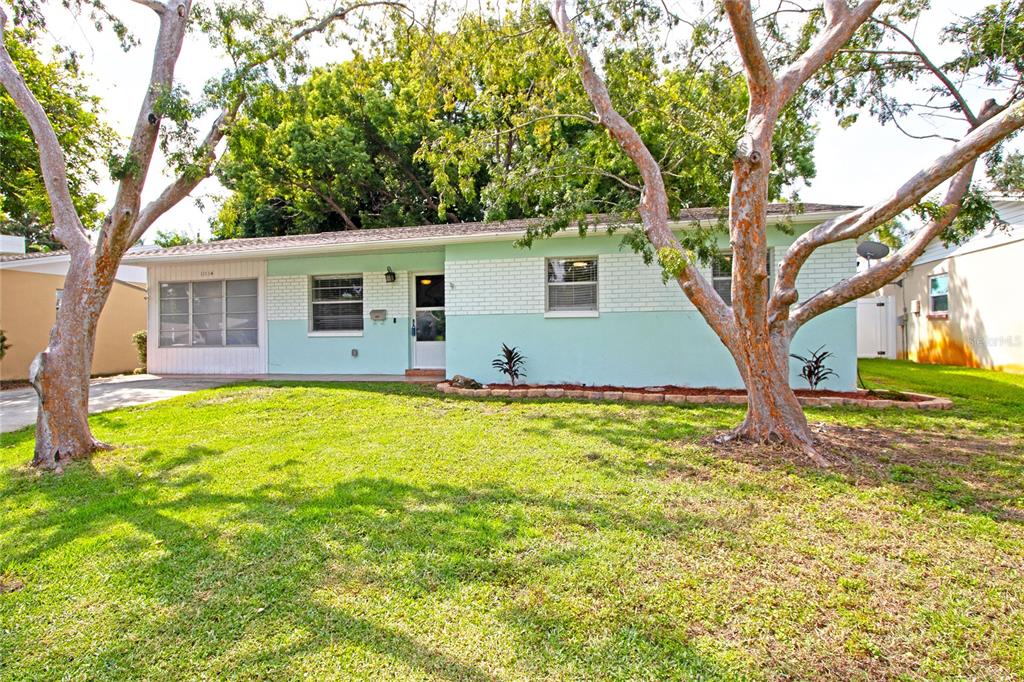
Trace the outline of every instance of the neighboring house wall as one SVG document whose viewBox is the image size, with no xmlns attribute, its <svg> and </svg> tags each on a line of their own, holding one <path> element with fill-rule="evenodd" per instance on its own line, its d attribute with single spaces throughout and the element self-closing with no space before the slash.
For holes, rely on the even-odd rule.
<svg viewBox="0 0 1024 682">
<path fill-rule="evenodd" d="M 0 378 L 7 380 L 27 380 L 29 366 L 36 355 L 47 346 L 50 332 L 56 318 L 56 291 L 63 287 L 64 276 L 55 274 L 44 274 L 13 269 L 2 269 L 0 273 L 0 328 L 4 329 L 11 347 L 0 365 Z M 135 331 L 146 329 L 146 292 L 141 285 L 132 285 L 116 281 L 99 321 L 92 368 L 93 374 L 113 374 L 132 371 L 138 365 L 137 353 L 131 338 Z"/>
<path fill-rule="evenodd" d="M 905 356 L 916 362 L 960 365 L 1024 372 L 1024 307 L 1011 287 L 1009 273 L 1015 273 L 1024 261 L 1024 240 L 917 265 L 911 269 L 903 279 L 903 288 L 891 287 L 886 291 L 895 296 L 898 306 L 907 312 L 906 347 Z M 949 274 L 949 310 L 946 316 L 932 314 L 930 310 L 929 283 L 931 276 Z"/>
<path fill-rule="evenodd" d="M 1012 287 L 1012 277 L 1024 261 L 1024 200 L 997 197 L 992 201 L 1004 224 L 986 228 L 959 245 L 947 245 L 936 239 L 900 280 L 863 299 L 871 302 L 879 297 L 890 297 L 895 304 L 896 320 L 894 324 L 898 357 L 924 363 L 958 365 L 1024 372 L 1024 305 L 1020 304 Z M 934 315 L 930 309 L 930 279 L 937 275 L 948 275 L 949 290 L 947 314 Z"/>
<path fill-rule="evenodd" d="M 156 374 L 260 374 L 266 372 L 267 342 L 265 264 L 263 260 L 201 263 L 161 264 L 150 267 L 148 272 L 151 303 L 149 307 L 148 370 Z M 258 336 L 256 345 L 237 347 L 161 347 L 159 339 L 160 283 L 230 280 L 235 279 L 257 279 Z"/>
</svg>

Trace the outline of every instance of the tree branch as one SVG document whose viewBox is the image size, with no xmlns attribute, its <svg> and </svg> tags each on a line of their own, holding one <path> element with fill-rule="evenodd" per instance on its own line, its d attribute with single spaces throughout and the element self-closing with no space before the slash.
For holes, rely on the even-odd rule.
<svg viewBox="0 0 1024 682">
<path fill-rule="evenodd" d="M 217 148 L 227 129 L 235 118 L 244 98 L 239 97 L 231 108 L 222 112 L 213 123 L 200 147 L 205 162 L 200 172 L 183 173 L 165 188 L 157 198 L 150 202 L 143 208 L 133 226 L 128 241 L 129 246 L 140 240 L 148 229 L 156 220 L 186 197 L 205 179 L 210 176 L 217 158 Z"/>
<path fill-rule="evenodd" d="M 960 107 L 969 124 L 973 127 L 978 125 L 980 121 L 958 89 L 946 75 L 924 52 L 912 37 L 899 27 L 887 21 L 878 18 L 872 20 L 896 33 L 905 39 L 911 47 L 912 51 L 925 66 L 944 86 Z"/>
<path fill-rule="evenodd" d="M 159 12 L 160 22 L 149 83 L 140 108 L 128 150 L 127 166 L 131 169 L 119 183 L 112 208 L 104 223 L 97 248 L 101 252 L 120 255 L 131 245 L 130 237 L 138 216 L 142 192 L 151 164 L 160 130 L 160 116 L 156 110 L 158 99 L 166 94 L 173 87 L 175 66 L 182 47 L 192 0 L 172 0 L 173 5 L 167 5 L 167 11 Z"/>
<path fill-rule="evenodd" d="M 159 15 L 161 15 L 167 11 L 168 7 L 165 3 L 158 0 L 131 0 L 134 2 L 149 8 Z"/>
<path fill-rule="evenodd" d="M 788 317 L 789 307 L 797 301 L 796 278 L 803 264 L 816 249 L 826 244 L 860 237 L 913 206 L 937 186 L 972 163 L 1008 135 L 1024 127 L 1024 101 L 1019 101 L 993 115 L 999 108 L 997 104 L 986 105 L 979 117 L 983 122 L 924 169 L 909 179 L 887 198 L 871 206 L 866 206 L 824 223 L 799 236 L 788 249 L 781 264 L 769 307 L 771 324 L 781 322 Z"/>
<path fill-rule="evenodd" d="M 4 43 L 7 15 L 0 6 L 0 82 L 28 123 L 36 142 L 44 184 L 49 198 L 55 227 L 54 236 L 74 254 L 88 252 L 91 247 L 86 231 L 75 208 L 68 183 L 66 159 L 50 120 L 15 65 Z"/>
<path fill-rule="evenodd" d="M 635 164 L 644 182 L 638 209 L 647 237 L 656 249 L 668 248 L 683 252 L 681 245 L 668 226 L 668 205 L 666 188 L 658 164 L 638 133 L 615 108 L 606 85 L 596 72 L 588 54 L 581 44 L 565 9 L 565 0 L 551 0 L 550 14 L 557 29 L 564 39 L 570 55 L 576 63 L 582 83 L 600 122 Z M 715 332 L 723 341 L 731 335 L 735 323 L 728 308 L 714 289 L 694 266 L 684 265 L 677 275 L 678 282 L 686 295 L 701 312 Z"/>
<path fill-rule="evenodd" d="M 795 308 L 788 324 L 791 335 L 808 320 L 876 290 L 896 279 L 920 256 L 930 243 L 952 223 L 962 210 L 962 202 L 969 189 L 976 164 L 975 159 L 961 169 L 950 184 L 942 205 L 944 210 L 940 218 L 935 218 L 925 225 L 902 247 L 890 257 L 816 294 Z"/>
<path fill-rule="evenodd" d="M 844 0 L 828 0 L 825 5 L 826 15 L 826 27 L 804 54 L 786 68 L 778 79 L 779 86 L 778 105 L 780 109 L 792 98 L 800 87 L 837 54 L 864 22 L 868 20 L 883 0 L 864 0 L 853 9 L 846 8 Z"/>
<path fill-rule="evenodd" d="M 234 121 L 245 98 L 243 94 L 220 113 L 212 125 L 200 148 L 207 161 L 201 173 L 183 173 L 164 189 L 158 197 L 145 206 L 134 223 L 125 245 L 125 249 L 140 240 L 155 221 L 191 193 L 199 183 L 210 175 L 217 158 L 216 149 L 228 128 Z M 332 22 L 344 20 L 352 11 L 375 6 L 406 8 L 405 4 L 389 0 L 378 0 L 365 2 L 335 10 L 314 24 L 292 34 L 288 42 L 296 43 L 317 32 L 324 31 Z M 269 52 L 249 62 L 240 71 L 241 77 L 270 60 L 273 55 Z M 355 228 L 354 224 L 339 207 L 339 212 L 350 228 Z M 152 0 L 133 0 L 147 4 Z"/>
<path fill-rule="evenodd" d="M 776 81 L 765 56 L 756 29 L 749 0 L 725 0 L 724 5 L 744 66 L 752 101 L 756 97 L 768 97 L 776 90 Z"/>
</svg>

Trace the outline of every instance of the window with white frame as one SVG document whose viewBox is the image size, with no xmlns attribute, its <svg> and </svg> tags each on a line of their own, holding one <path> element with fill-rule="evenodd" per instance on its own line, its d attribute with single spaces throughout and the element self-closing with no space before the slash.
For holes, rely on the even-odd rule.
<svg viewBox="0 0 1024 682">
<path fill-rule="evenodd" d="M 712 263 L 712 286 L 727 305 L 732 305 L 732 267 L 733 257 L 731 251 L 722 251 L 716 255 Z M 771 286 L 773 275 L 773 249 L 769 248 L 767 252 L 767 261 L 766 265 L 769 278 L 769 286 Z"/>
<path fill-rule="evenodd" d="M 159 346 L 164 347 L 254 346 L 258 344 L 258 283 L 255 279 L 159 283 Z"/>
<path fill-rule="evenodd" d="M 585 312 L 598 310 L 597 290 L 598 264 L 597 258 L 591 257 L 581 258 L 551 258 L 547 260 L 547 310 L 553 312 Z"/>
<path fill-rule="evenodd" d="M 949 283 L 948 274 L 940 274 L 929 278 L 929 294 L 930 302 L 929 313 L 937 315 L 948 315 L 949 307 Z"/>
<path fill-rule="evenodd" d="M 314 276 L 311 281 L 310 314 L 310 332 L 359 332 L 363 330 L 363 279 L 361 275 L 329 275 L 325 276 Z"/>
</svg>

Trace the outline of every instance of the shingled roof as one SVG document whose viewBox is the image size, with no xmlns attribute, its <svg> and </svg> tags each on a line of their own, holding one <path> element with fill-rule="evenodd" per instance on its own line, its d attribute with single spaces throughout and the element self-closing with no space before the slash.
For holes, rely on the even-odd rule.
<svg viewBox="0 0 1024 682">
<path fill-rule="evenodd" d="M 33 260 L 42 258 L 67 255 L 67 250 L 57 250 L 55 251 L 18 253 L 12 254 L 6 254 L 0 255 L 0 263 L 29 260 Z"/>
<path fill-rule="evenodd" d="M 348 247 L 386 248 L 389 244 L 400 245 L 404 242 L 440 241 L 467 241 L 477 237 L 510 235 L 517 236 L 524 234 L 528 228 L 544 225 L 544 219 L 523 219 L 497 222 L 472 222 L 343 231 L 273 237 L 225 240 L 157 249 L 126 255 L 124 262 L 145 262 L 168 259 L 210 258 L 220 256 L 228 258 L 260 253 L 297 250 L 303 251 L 344 249 Z M 841 205 L 805 203 L 801 204 L 769 204 L 768 213 L 770 217 L 841 213 L 858 207 Z M 695 208 L 686 210 L 680 220 L 687 222 L 716 220 L 724 215 L 722 208 Z M 611 216 L 597 215 L 588 220 L 593 226 L 613 224 L 617 219 Z"/>
</svg>

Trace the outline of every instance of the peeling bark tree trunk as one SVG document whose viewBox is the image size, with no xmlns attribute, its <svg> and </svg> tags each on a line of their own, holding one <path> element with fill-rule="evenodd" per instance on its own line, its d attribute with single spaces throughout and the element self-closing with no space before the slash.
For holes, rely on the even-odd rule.
<svg viewBox="0 0 1024 682">
<path fill-rule="evenodd" d="M 66 276 L 60 306 L 47 348 L 34 359 L 30 369 L 30 380 L 39 398 L 36 429 L 36 446 L 32 465 L 43 469 L 60 470 L 71 460 L 86 458 L 97 450 L 110 447 L 94 438 L 88 423 L 88 401 L 92 359 L 99 316 L 111 289 L 113 277 L 93 276 L 94 271 L 92 259 L 84 261 L 73 261 Z"/>
<path fill-rule="evenodd" d="M 779 442 L 799 448 L 820 466 L 828 463 L 815 449 L 815 439 L 789 381 L 789 350 L 791 338 L 806 321 L 886 285 L 906 270 L 932 240 L 951 224 L 960 210 L 978 157 L 1024 125 L 1024 101 L 1015 94 L 1003 105 L 990 100 L 977 117 L 964 106 L 969 133 L 880 203 L 862 208 L 822 224 L 799 236 L 785 253 L 773 291 L 769 291 L 767 260 L 767 203 L 773 134 L 777 118 L 801 87 L 849 41 L 857 29 L 872 16 L 883 0 L 863 0 L 851 8 L 846 0 L 823 0 L 825 25 L 803 54 L 776 74 L 771 70 L 758 38 L 750 0 L 722 0 L 742 61 L 750 99 L 744 134 L 734 159 L 729 211 L 730 242 L 733 256 L 732 305 L 727 306 L 696 268 L 681 257 L 681 247 L 668 225 L 668 202 L 660 166 L 630 123 L 615 109 L 606 85 L 597 73 L 572 24 L 564 0 L 551 0 L 550 14 L 578 68 L 579 76 L 600 122 L 636 166 L 644 182 L 638 208 L 645 233 L 686 294 L 734 358 L 748 393 L 748 411 L 741 425 L 722 438 L 766 443 Z M 814 295 L 797 305 L 796 277 L 807 259 L 818 247 L 863 236 L 922 200 L 927 193 L 952 177 L 941 216 L 930 221 L 893 256 Z M 965 101 L 925 55 L 921 56 L 963 107 Z M 676 253 L 666 264 L 662 252 Z"/>
<path fill-rule="evenodd" d="M 8 17 L 0 5 L 0 82 L 28 123 L 38 148 L 40 164 L 54 220 L 54 236 L 69 250 L 70 262 L 59 311 L 46 349 L 36 357 L 29 372 L 39 399 L 34 466 L 58 470 L 69 460 L 85 457 L 106 445 L 94 440 L 88 424 L 89 379 L 98 320 L 112 287 L 121 259 L 128 248 L 139 241 L 153 222 L 185 198 L 212 172 L 219 143 L 244 102 L 244 89 L 227 102 L 195 152 L 200 166 L 187 168 L 152 201 L 142 206 L 141 197 L 161 129 L 160 98 L 174 86 L 174 73 L 191 12 L 192 0 L 133 0 L 153 11 L 159 20 L 150 79 L 140 107 L 126 157 L 131 169 L 119 182 L 113 205 L 93 245 L 74 206 L 68 184 L 65 155 L 48 117 L 18 71 L 2 40 Z M 322 18 L 294 32 L 283 45 L 274 46 L 234 72 L 242 80 L 268 61 L 287 57 L 287 47 L 323 31 L 355 11 L 379 5 L 405 9 L 403 4 L 394 0 L 369 0 L 333 9 Z"/>
</svg>

